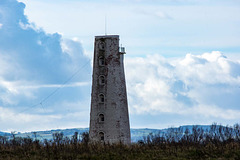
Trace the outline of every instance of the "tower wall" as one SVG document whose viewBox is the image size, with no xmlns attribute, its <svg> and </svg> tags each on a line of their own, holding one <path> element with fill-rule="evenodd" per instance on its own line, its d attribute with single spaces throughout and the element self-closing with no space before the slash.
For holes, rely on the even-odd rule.
<svg viewBox="0 0 240 160">
<path fill-rule="evenodd" d="M 124 69 L 123 60 L 123 53 L 119 52 L 119 36 L 116 35 L 112 36 L 95 36 L 94 55 L 93 67 L 92 84 L 91 104 L 90 123 L 90 141 L 93 142 L 118 143 L 120 141 L 125 144 L 129 144 L 131 141 L 130 134 L 130 130 L 128 108 L 126 88 Z"/>
</svg>

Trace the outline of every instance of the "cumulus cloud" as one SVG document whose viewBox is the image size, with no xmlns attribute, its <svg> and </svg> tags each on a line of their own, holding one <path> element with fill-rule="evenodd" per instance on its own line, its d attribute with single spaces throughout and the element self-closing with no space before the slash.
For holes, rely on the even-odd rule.
<svg viewBox="0 0 240 160">
<path fill-rule="evenodd" d="M 60 107 L 66 107 L 61 105 L 62 101 L 68 101 L 83 100 L 87 104 L 85 99 L 89 97 L 88 95 L 90 86 L 90 77 L 91 67 L 89 58 L 84 55 L 81 43 L 77 40 L 65 39 L 58 33 L 50 34 L 46 33 L 43 29 L 37 27 L 34 23 L 30 23 L 24 14 L 25 4 L 14 0 L 0 0 L 0 48 L 0 104 L 1 108 L 0 122 L 1 130 L 7 130 L 10 125 L 5 122 L 14 122 L 14 118 L 18 121 L 14 125 L 18 126 L 18 123 L 25 122 L 25 128 L 29 127 L 41 119 L 46 119 L 50 120 L 57 117 L 60 121 L 62 112 L 57 115 L 53 113 L 46 115 L 46 117 L 38 115 L 37 109 L 30 110 L 25 114 L 17 114 L 26 108 L 40 102 L 56 88 L 63 87 L 62 85 L 67 79 L 73 75 L 76 75 L 68 84 L 64 86 L 63 93 L 56 94 L 54 98 L 48 100 L 47 104 L 44 104 L 46 108 L 56 105 Z M 68 105 L 69 109 L 71 110 L 72 105 Z M 48 123 L 41 121 L 46 125 Z M 73 88 L 70 92 L 69 88 Z M 31 122 L 27 121 L 31 118 Z M 77 70 L 79 73 L 75 74 Z"/>
<path fill-rule="evenodd" d="M 64 101 L 61 103 L 56 102 L 51 108 L 48 107 L 44 104 L 40 107 L 33 109 L 37 112 L 33 113 L 29 112 L 19 112 L 15 109 L 11 109 L 1 106 L 0 107 L 0 121 L 1 131 L 5 131 L 9 132 L 14 131 L 24 132 L 29 131 L 38 131 L 43 130 L 71 128 L 76 128 L 80 126 L 87 127 L 89 119 L 85 116 L 89 114 L 89 106 L 86 110 L 85 102 L 81 101 L 74 101 L 72 102 Z"/>
<path fill-rule="evenodd" d="M 0 107 L 0 122 L 2 131 L 9 131 L 7 132 L 14 131 L 24 131 L 29 130 L 27 131 L 35 130 L 39 130 L 38 127 L 46 129 L 48 129 L 46 126 L 44 127 L 45 124 L 47 124 L 51 123 L 55 121 L 61 120 L 62 116 L 60 115 L 42 115 L 34 114 L 18 113 L 13 110 L 2 107 Z M 24 125 L 29 125 L 27 124 L 31 123 L 31 126 L 27 126 L 30 128 L 25 128 Z M 4 127 L 5 124 L 8 124 L 8 128 Z M 38 123 L 41 122 L 40 124 Z"/>
<path fill-rule="evenodd" d="M 129 100 L 132 114 L 143 114 L 147 113 L 154 114 L 163 114 L 161 113 L 181 115 L 188 117 L 196 116 L 214 119 L 231 120 L 239 121 L 240 108 L 239 104 L 240 94 L 240 65 L 239 61 L 229 59 L 220 52 L 218 51 L 213 51 L 213 52 L 200 55 L 187 54 L 184 58 L 171 59 L 167 59 L 158 55 L 150 55 L 145 58 L 126 58 L 126 72 L 128 83 Z"/>
</svg>

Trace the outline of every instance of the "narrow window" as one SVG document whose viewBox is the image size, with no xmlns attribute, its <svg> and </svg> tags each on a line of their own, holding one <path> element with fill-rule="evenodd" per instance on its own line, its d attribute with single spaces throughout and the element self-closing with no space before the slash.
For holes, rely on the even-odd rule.
<svg viewBox="0 0 240 160">
<path fill-rule="evenodd" d="M 99 75 L 99 83 L 100 85 L 104 85 L 105 83 L 105 78 L 102 74 L 100 77 Z"/>
<path fill-rule="evenodd" d="M 104 122 L 104 115 L 103 114 L 99 114 L 99 122 Z"/>
<path fill-rule="evenodd" d="M 103 132 L 99 132 L 99 136 L 101 141 L 104 141 L 104 133 Z"/>
<path fill-rule="evenodd" d="M 104 96 L 105 95 L 101 94 L 99 96 L 99 101 L 100 103 L 104 103 L 105 99 L 104 100 Z"/>
<path fill-rule="evenodd" d="M 105 50 L 105 43 L 103 42 L 99 42 L 98 46 L 99 44 L 99 50 L 103 50 L 101 51 Z"/>
<path fill-rule="evenodd" d="M 99 57 L 99 66 L 104 66 L 105 64 L 105 62 L 104 57 L 100 56 L 102 57 Z"/>
</svg>

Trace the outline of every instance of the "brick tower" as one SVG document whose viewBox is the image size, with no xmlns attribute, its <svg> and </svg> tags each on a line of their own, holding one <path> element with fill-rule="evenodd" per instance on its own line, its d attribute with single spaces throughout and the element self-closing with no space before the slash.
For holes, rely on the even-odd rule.
<svg viewBox="0 0 240 160">
<path fill-rule="evenodd" d="M 125 52 L 123 47 L 119 47 L 119 35 L 108 35 L 106 36 L 95 36 L 94 55 L 93 65 L 92 86 L 91 102 L 90 125 L 90 129 L 89 134 L 91 142 L 103 142 L 112 144 L 113 143 L 118 143 L 131 144 L 129 119 L 127 98 L 125 78 L 124 70 L 123 59 Z"/>
</svg>

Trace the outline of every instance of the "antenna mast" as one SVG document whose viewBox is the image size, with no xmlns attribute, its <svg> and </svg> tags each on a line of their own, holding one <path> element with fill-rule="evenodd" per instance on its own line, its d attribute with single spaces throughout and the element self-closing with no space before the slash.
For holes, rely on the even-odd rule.
<svg viewBox="0 0 240 160">
<path fill-rule="evenodd" d="M 105 35 L 107 35 L 107 15 L 105 13 Z"/>
</svg>

